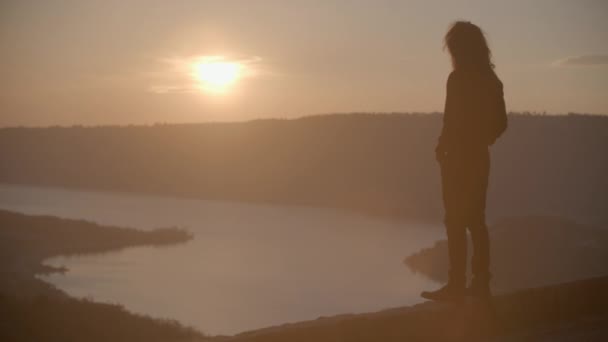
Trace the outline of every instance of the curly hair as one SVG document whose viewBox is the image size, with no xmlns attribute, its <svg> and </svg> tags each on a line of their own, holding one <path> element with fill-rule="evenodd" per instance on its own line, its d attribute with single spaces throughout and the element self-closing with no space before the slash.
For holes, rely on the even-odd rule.
<svg viewBox="0 0 608 342">
<path fill-rule="evenodd" d="M 451 25 L 444 38 L 445 46 L 448 50 L 452 58 L 452 62 L 454 70 L 468 69 L 466 70 L 476 69 L 476 70 L 489 68 L 490 69 L 494 68 L 492 61 L 492 53 L 488 46 L 486 39 L 482 30 L 477 26 L 468 21 L 457 21 Z"/>
</svg>

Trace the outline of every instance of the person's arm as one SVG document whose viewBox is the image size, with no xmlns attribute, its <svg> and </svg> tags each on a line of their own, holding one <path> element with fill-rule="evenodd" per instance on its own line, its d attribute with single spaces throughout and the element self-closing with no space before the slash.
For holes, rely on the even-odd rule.
<svg viewBox="0 0 608 342">
<path fill-rule="evenodd" d="M 436 157 L 439 162 L 447 152 L 447 148 L 450 141 L 449 137 L 453 130 L 452 125 L 453 118 L 457 109 L 456 106 L 457 105 L 456 86 L 455 75 L 453 71 L 449 76 L 447 81 L 445 106 L 444 107 L 443 124 L 442 131 L 435 149 Z"/>
<path fill-rule="evenodd" d="M 506 107 L 504 97 L 503 86 L 501 82 L 499 82 L 499 87 L 497 97 L 496 108 L 491 135 L 488 143 L 491 145 L 504 133 L 508 126 L 507 119 Z"/>
</svg>

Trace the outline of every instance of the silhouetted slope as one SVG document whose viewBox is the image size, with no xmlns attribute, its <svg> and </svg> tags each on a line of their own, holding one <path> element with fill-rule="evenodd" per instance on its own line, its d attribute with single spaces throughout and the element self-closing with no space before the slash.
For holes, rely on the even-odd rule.
<svg viewBox="0 0 608 342">
<path fill-rule="evenodd" d="M 436 114 L 354 114 L 315 116 L 292 120 L 260 120 L 248 122 L 116 127 L 28 128 L 0 128 L 0 182 L 128 191 L 206 198 L 305 204 L 352 209 L 377 214 L 439 219 L 442 214 L 438 171 L 433 152 L 441 126 L 441 116 Z M 510 115 L 509 129 L 494 147 L 488 210 L 490 217 L 518 215 L 558 215 L 596 221 L 607 220 L 608 186 L 608 117 L 575 115 L 565 116 Z"/>
<path fill-rule="evenodd" d="M 462 305 L 427 303 L 417 305 L 413 307 L 384 310 L 376 313 L 353 315 L 344 315 L 290 324 L 253 331 L 240 334 L 229 340 L 238 342 L 305 341 L 327 342 L 334 341 L 436 341 L 523 340 L 536 341 L 551 332 L 557 337 L 566 338 L 586 333 L 589 337 L 588 341 L 603 341 L 608 335 L 608 329 L 605 324 L 608 320 L 608 277 L 604 277 L 534 289 L 523 290 L 493 298 L 493 308 L 482 302 L 469 300 Z"/>
<path fill-rule="evenodd" d="M 521 217 L 501 220 L 490 228 L 491 250 L 491 270 L 493 274 L 492 285 L 499 290 L 509 290 L 546 285 L 598 276 L 608 275 L 608 231 L 598 227 L 579 224 L 565 219 L 544 217 Z M 422 273 L 439 282 L 447 282 L 448 262 L 447 240 L 440 240 L 430 248 L 426 248 L 407 257 L 404 262 L 413 270 Z M 469 249 L 469 256 L 474 252 Z"/>
<path fill-rule="evenodd" d="M 299 342 L 368 341 L 372 342 L 413 341 L 537 341 L 550 336 L 552 341 L 575 341 L 577 337 L 586 336 L 585 341 L 605 341 L 608 336 L 608 295 L 606 291 L 608 287 L 608 277 L 604 277 L 525 290 L 495 297 L 491 307 L 482 302 L 470 300 L 461 305 L 447 304 L 425 303 L 410 307 L 391 309 L 374 313 L 355 315 L 344 315 L 290 324 L 243 333 L 226 340 L 238 342 L 265 342 L 282 341 Z"/>
<path fill-rule="evenodd" d="M 0 210 L 0 341 L 168 341 L 191 341 L 203 339 L 201 334 L 174 321 L 152 319 L 146 316 L 129 313 L 119 305 L 94 303 L 88 300 L 80 300 L 68 297 L 61 291 L 34 277 L 35 273 L 61 271 L 41 264 L 43 260 L 52 256 L 104 252 L 131 246 L 146 245 L 167 245 L 184 242 L 192 238 L 188 232 L 174 228 L 140 231 L 131 229 L 97 225 L 87 221 L 62 219 L 48 216 L 29 216 Z"/>
<path fill-rule="evenodd" d="M 153 319 L 149 317 L 130 313 L 123 309 L 120 305 L 96 303 L 86 300 L 78 300 L 66 297 L 53 296 L 20 297 L 0 294 L 0 340 L 7 342 L 43 341 L 48 342 L 79 342 L 83 341 L 96 342 L 132 342 L 136 341 L 149 342 L 204 341 L 203 336 L 195 330 L 183 327 L 176 321 Z"/>
</svg>

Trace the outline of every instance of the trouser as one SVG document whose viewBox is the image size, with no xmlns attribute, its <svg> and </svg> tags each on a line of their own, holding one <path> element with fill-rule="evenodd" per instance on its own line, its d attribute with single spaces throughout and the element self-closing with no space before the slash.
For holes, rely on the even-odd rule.
<svg viewBox="0 0 608 342">
<path fill-rule="evenodd" d="M 447 232 L 450 266 L 450 281 L 458 283 L 465 283 L 466 277 L 467 244 L 466 229 L 471 233 L 474 251 L 472 259 L 472 274 L 477 277 L 490 277 L 489 268 L 490 257 L 489 252 L 489 239 L 487 227 L 485 221 L 485 208 L 490 164 L 489 151 L 485 146 L 483 149 L 461 152 L 448 152 L 441 162 L 442 189 L 445 212 L 444 220 Z"/>
</svg>

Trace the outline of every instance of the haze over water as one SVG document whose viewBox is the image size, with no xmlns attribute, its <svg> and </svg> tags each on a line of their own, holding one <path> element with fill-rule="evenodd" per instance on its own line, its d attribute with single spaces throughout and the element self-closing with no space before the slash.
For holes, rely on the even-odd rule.
<svg viewBox="0 0 608 342">
<path fill-rule="evenodd" d="M 185 227 L 194 234 L 194 239 L 184 244 L 167 247 L 136 247 L 106 254 L 48 259 L 49 264 L 68 267 L 67 274 L 53 274 L 43 278 L 75 297 L 90 297 L 95 300 L 119 303 L 131 311 L 164 318 L 175 319 L 209 334 L 230 334 L 272 325 L 344 313 L 366 312 L 416 303 L 420 301 L 418 294 L 422 289 L 434 286 L 432 281 L 411 272 L 402 262 L 403 258 L 444 236 L 439 225 L 388 221 L 327 209 L 304 207 L 197 200 L 103 192 L 75 191 L 53 188 L 0 185 L 0 208 L 31 214 L 44 214 L 90 220 L 98 223 L 146 229 L 168 226 Z"/>
</svg>

